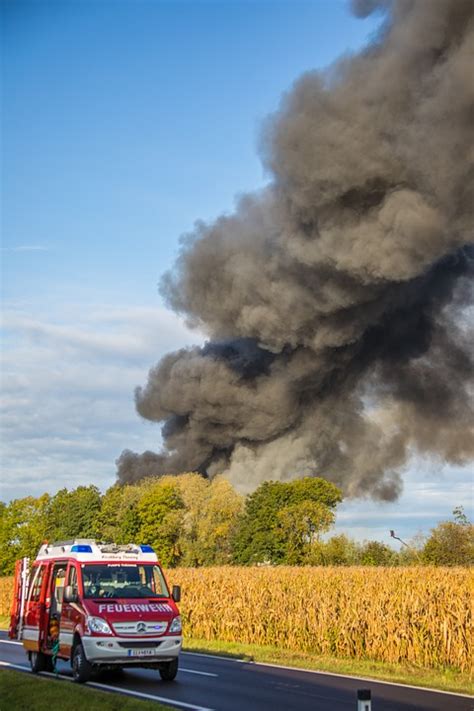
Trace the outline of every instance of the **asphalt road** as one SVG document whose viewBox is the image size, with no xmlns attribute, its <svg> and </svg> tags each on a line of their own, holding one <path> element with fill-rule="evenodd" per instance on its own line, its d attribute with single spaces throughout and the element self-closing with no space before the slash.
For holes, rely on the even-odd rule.
<svg viewBox="0 0 474 711">
<path fill-rule="evenodd" d="M 89 685 L 159 701 L 181 709 L 203 711 L 357 711 L 357 689 L 370 688 L 372 695 L 372 711 L 474 711 L 474 697 L 428 691 L 402 686 L 320 673 L 311 672 L 190 653 L 182 653 L 177 679 L 171 683 L 162 683 L 157 672 L 150 670 L 127 670 L 122 674 L 102 675 Z M 29 669 L 28 660 L 21 644 L 9 641 L 5 632 L 0 632 L 0 665 L 6 667 L 13 665 L 24 670 Z M 70 679 L 70 666 L 61 662 L 59 669 L 60 679 Z"/>
</svg>

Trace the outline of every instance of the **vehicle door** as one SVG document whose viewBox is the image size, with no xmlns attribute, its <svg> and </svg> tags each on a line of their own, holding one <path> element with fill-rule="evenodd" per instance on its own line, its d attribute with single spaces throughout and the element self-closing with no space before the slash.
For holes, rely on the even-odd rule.
<svg viewBox="0 0 474 711">
<path fill-rule="evenodd" d="M 48 619 L 48 634 L 47 647 L 52 648 L 59 635 L 64 592 L 68 562 L 66 561 L 58 561 L 53 564 L 51 576 L 51 583 L 49 589 L 49 593 L 50 607 L 46 611 Z"/>
<path fill-rule="evenodd" d="M 68 590 L 72 590 L 76 597 L 74 601 L 66 599 L 63 593 L 60 623 L 60 656 L 70 657 L 71 652 L 75 628 L 83 619 L 83 612 L 78 600 L 79 589 L 78 584 L 78 568 L 74 562 L 70 560 L 65 579 Z"/>
<path fill-rule="evenodd" d="M 49 562 L 42 562 L 33 566 L 31 573 L 28 597 L 26 603 L 24 622 L 22 637 L 25 649 L 32 651 L 38 651 L 42 650 L 47 634 L 47 613 L 46 615 L 50 567 Z"/>
</svg>

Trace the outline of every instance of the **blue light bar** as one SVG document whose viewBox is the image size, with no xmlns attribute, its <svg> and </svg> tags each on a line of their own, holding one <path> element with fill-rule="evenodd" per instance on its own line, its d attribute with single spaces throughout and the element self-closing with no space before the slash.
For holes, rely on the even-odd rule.
<svg viewBox="0 0 474 711">
<path fill-rule="evenodd" d="M 80 544 L 76 544 L 71 547 L 71 552 L 80 553 L 93 553 L 92 548 L 90 545 Z"/>
<path fill-rule="evenodd" d="M 140 548 L 143 553 L 154 553 L 154 549 L 149 545 L 140 545 Z"/>
</svg>

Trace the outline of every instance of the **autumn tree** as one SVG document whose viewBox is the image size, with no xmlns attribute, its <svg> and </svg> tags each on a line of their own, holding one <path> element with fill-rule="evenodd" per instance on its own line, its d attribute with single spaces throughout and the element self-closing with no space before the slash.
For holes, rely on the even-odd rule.
<svg viewBox="0 0 474 711">
<path fill-rule="evenodd" d="M 423 560 L 427 563 L 435 565 L 443 565 L 447 566 L 462 565 L 474 565 L 474 526 L 466 516 L 462 507 L 456 507 L 453 512 L 454 520 L 442 522 L 432 529 L 422 552 Z"/>
<path fill-rule="evenodd" d="M 315 546 L 320 540 L 320 535 L 328 530 L 334 524 L 335 514 L 327 505 L 308 499 L 292 503 L 278 511 L 277 516 L 281 533 L 285 540 L 285 554 L 282 562 L 292 565 L 302 564 L 311 562 L 311 554 Z"/>
<path fill-rule="evenodd" d="M 244 512 L 233 540 L 234 558 L 235 562 L 245 564 L 262 562 L 283 563 L 295 557 L 301 557 L 302 553 L 313 533 L 327 529 L 332 521 L 331 517 L 337 505 L 342 499 L 340 490 L 333 484 L 321 478 L 306 477 L 292 482 L 265 482 L 247 497 Z M 291 521 L 298 521 L 299 533 L 294 535 L 290 533 Z M 323 515 L 323 508 L 327 509 L 327 514 Z M 307 533 L 301 533 L 306 526 Z M 313 504 L 319 504 L 321 508 L 317 508 Z"/>
<path fill-rule="evenodd" d="M 147 487 L 143 486 L 141 495 L 136 506 L 136 542 L 149 544 L 153 546 L 161 562 L 166 566 L 176 565 L 180 558 L 181 553 L 179 543 L 183 520 L 184 506 L 177 481 L 177 477 L 173 477 L 172 482 L 164 481 L 159 478 L 155 480 L 148 480 Z"/>
</svg>

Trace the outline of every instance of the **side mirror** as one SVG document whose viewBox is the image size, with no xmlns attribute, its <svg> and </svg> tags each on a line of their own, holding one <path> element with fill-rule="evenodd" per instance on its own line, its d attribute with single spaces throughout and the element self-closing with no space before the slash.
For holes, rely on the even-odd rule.
<svg viewBox="0 0 474 711">
<path fill-rule="evenodd" d="M 73 586 L 69 585 L 67 585 L 64 590 L 63 601 L 67 603 L 73 603 L 78 601 L 78 596 L 77 591 Z"/>
<path fill-rule="evenodd" d="M 181 589 L 179 585 L 174 585 L 172 589 L 172 599 L 176 602 L 180 602 L 181 598 Z"/>
</svg>

